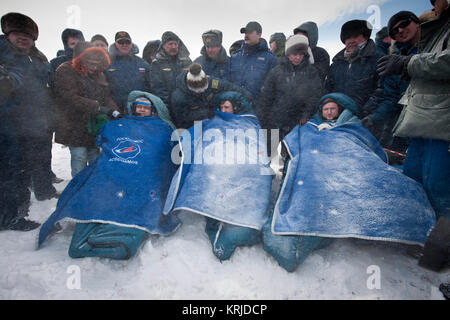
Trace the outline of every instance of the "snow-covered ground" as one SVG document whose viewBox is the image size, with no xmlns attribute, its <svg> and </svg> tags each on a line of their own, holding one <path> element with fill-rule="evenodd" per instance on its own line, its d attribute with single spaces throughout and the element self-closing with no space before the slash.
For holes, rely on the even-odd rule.
<svg viewBox="0 0 450 320">
<path fill-rule="evenodd" d="M 72 259 L 67 254 L 74 226 L 67 222 L 63 231 L 47 240 L 39 251 L 35 250 L 38 231 L 24 232 L 5 231 L 0 233 L 0 299 L 119 299 L 216 300 L 351 299 L 444 299 L 438 288 L 440 283 L 450 282 L 450 271 L 435 273 L 419 267 L 416 260 L 407 254 L 407 245 L 350 239 L 338 239 L 329 247 L 316 251 L 293 273 L 289 273 L 280 267 L 275 260 L 263 250 L 261 245 L 237 249 L 231 259 L 222 263 L 213 255 L 209 241 L 204 231 L 205 221 L 201 216 L 181 212 L 182 227 L 169 237 L 150 236 L 135 257 L 128 261 L 117 261 L 96 258 Z M 53 171 L 66 181 L 56 186 L 61 192 L 70 179 L 70 157 L 68 149 L 54 143 L 53 154 Z M 56 207 L 56 199 L 39 202 L 32 196 L 30 218 L 43 223 Z"/>
</svg>

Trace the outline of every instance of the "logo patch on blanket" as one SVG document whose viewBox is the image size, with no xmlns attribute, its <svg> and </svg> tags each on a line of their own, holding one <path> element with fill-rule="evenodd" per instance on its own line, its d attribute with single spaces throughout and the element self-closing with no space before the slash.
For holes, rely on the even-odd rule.
<svg viewBox="0 0 450 320">
<path fill-rule="evenodd" d="M 111 158 L 110 161 L 120 161 L 128 163 L 137 164 L 137 161 L 130 161 L 130 159 L 135 159 L 141 152 L 141 148 L 139 144 L 144 142 L 142 141 L 138 141 L 132 140 L 128 138 L 119 138 L 118 140 L 119 142 L 117 146 L 112 149 L 112 153 L 118 158 Z"/>
</svg>

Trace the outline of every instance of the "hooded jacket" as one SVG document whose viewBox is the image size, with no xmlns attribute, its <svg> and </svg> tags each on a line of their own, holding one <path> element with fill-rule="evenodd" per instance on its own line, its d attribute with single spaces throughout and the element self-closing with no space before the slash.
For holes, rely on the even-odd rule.
<svg viewBox="0 0 450 320">
<path fill-rule="evenodd" d="M 315 63 L 314 62 L 314 66 L 318 69 L 320 78 L 324 82 L 329 70 L 330 64 L 330 57 L 327 51 L 323 48 L 317 46 L 318 41 L 319 37 L 317 24 L 313 22 L 305 22 L 298 27 L 294 30 L 294 34 L 299 31 L 306 33 L 308 38 L 310 47 L 312 51 Z"/>
<path fill-rule="evenodd" d="M 226 80 L 229 80 L 229 62 L 230 58 L 228 56 L 224 47 L 222 46 L 220 51 L 218 55 L 213 59 L 209 58 L 206 53 L 206 48 L 204 45 L 201 50 L 201 56 L 197 58 L 194 62 L 200 64 L 205 73 L 210 76 L 213 77 Z"/>
<path fill-rule="evenodd" d="M 169 31 L 164 33 L 164 39 L 170 38 L 177 39 L 179 45 L 178 50 L 178 54 L 174 57 L 169 56 L 165 51 L 163 47 L 166 42 L 162 41 L 158 49 L 155 60 L 151 63 L 150 81 L 152 93 L 161 98 L 165 104 L 169 107 L 169 111 L 171 111 L 170 101 L 170 97 L 173 91 L 175 90 L 177 81 L 177 76 L 188 68 L 192 62 L 189 57 L 190 53 L 184 44 L 178 36 L 172 32 Z"/>
<path fill-rule="evenodd" d="M 421 24 L 421 38 L 419 42 L 419 54 L 413 56 L 407 66 L 407 72 L 411 80 L 405 94 L 399 103 L 405 105 L 394 128 L 394 135 L 403 137 L 432 139 L 450 141 L 450 51 L 449 47 L 450 35 L 450 5 L 441 15 L 438 19 Z"/>
<path fill-rule="evenodd" d="M 298 67 L 293 65 L 286 56 L 282 58 L 279 65 L 270 71 L 263 86 L 256 110 L 257 115 L 263 128 L 272 129 L 278 128 L 287 133 L 299 123 L 300 119 L 305 118 L 309 119 L 314 113 L 316 104 L 323 92 L 322 83 L 317 70 L 310 62 L 306 55 Z"/>
<path fill-rule="evenodd" d="M 356 115 L 358 112 L 358 107 L 354 100 L 348 96 L 344 94 L 340 93 L 331 93 L 321 97 L 316 107 L 317 111 L 311 119 L 315 121 L 320 124 L 320 123 L 327 122 L 327 120 L 324 120 L 322 116 L 322 108 L 325 100 L 330 99 L 334 101 L 339 106 L 344 109 L 340 114 L 338 118 L 333 123 L 337 125 L 350 122 L 358 123 L 360 121 Z"/>
<path fill-rule="evenodd" d="M 378 76 L 376 72 L 376 67 L 379 57 L 376 52 L 376 46 L 373 40 L 369 39 L 364 47 L 354 52 L 354 56 L 351 63 L 345 59 L 344 55 L 345 49 L 341 51 L 333 58 L 333 62 L 329 70 L 325 85 L 326 92 L 338 92 L 343 93 L 349 96 L 358 104 L 359 108 L 358 118 L 364 117 L 363 107 L 368 100 L 370 96 L 377 88 Z"/>
<path fill-rule="evenodd" d="M 267 75 L 271 69 L 278 65 L 277 58 L 269 49 L 265 39 L 261 38 L 259 44 L 251 47 L 244 43 L 244 45 L 234 54 L 232 56 L 230 60 L 230 80 L 235 84 L 247 90 L 252 94 L 254 101 L 257 101 L 262 86 Z"/>
<path fill-rule="evenodd" d="M 62 55 L 58 56 L 50 61 L 51 67 L 51 71 L 50 86 L 54 89 L 54 80 L 56 69 L 63 63 L 67 61 L 71 61 L 74 54 L 73 49 L 68 47 L 68 43 L 67 42 L 69 37 L 79 38 L 81 42 L 85 40 L 83 33 L 80 30 L 67 28 L 62 32 L 61 37 L 64 49 L 64 53 Z"/>
<path fill-rule="evenodd" d="M 208 87 L 203 93 L 196 93 L 188 88 L 186 82 L 186 76 L 189 71 L 183 71 L 177 78 L 177 86 L 171 97 L 171 103 L 174 122 L 177 128 L 182 128 L 186 129 L 190 127 L 194 124 L 194 121 L 205 119 L 213 116 L 214 110 L 214 97 L 218 94 L 228 91 L 236 91 L 250 98 L 250 93 L 235 85 L 225 80 L 211 77 L 208 76 Z"/>
<path fill-rule="evenodd" d="M 105 70 L 105 74 L 110 87 L 112 97 L 122 113 L 125 113 L 126 110 L 128 94 L 132 91 L 137 90 L 146 92 L 150 92 L 150 78 L 149 80 L 150 65 L 143 59 L 135 55 L 136 49 L 131 51 L 127 56 L 123 56 L 118 50 L 114 44 L 112 44 L 109 49 L 109 54 L 111 61 L 110 66 Z"/>
</svg>

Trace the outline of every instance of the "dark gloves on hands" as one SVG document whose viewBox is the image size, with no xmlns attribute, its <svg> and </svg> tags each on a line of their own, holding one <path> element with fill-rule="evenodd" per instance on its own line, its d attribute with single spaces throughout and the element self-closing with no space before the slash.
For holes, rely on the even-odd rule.
<svg viewBox="0 0 450 320">
<path fill-rule="evenodd" d="M 408 64 L 412 56 L 405 56 L 393 54 L 393 55 L 384 56 L 378 60 L 377 65 L 377 73 L 383 78 L 387 77 L 393 74 L 402 74 L 402 73 Z"/>
</svg>

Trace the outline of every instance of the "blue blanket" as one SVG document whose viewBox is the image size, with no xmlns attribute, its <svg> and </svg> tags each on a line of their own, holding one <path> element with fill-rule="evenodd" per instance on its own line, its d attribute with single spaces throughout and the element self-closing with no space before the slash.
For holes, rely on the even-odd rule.
<svg viewBox="0 0 450 320">
<path fill-rule="evenodd" d="M 305 235 L 340 238 L 347 237 L 398 242 L 423 245 L 428 233 L 435 223 L 435 214 L 421 185 L 386 164 L 386 159 L 381 148 L 370 132 L 358 124 L 344 124 L 328 130 L 319 131 L 316 123 L 310 122 L 301 128 L 297 126 L 284 140 L 291 159 L 288 163 L 287 171 L 275 206 L 273 222 L 271 227 L 273 234 L 288 235 Z"/>
<path fill-rule="evenodd" d="M 174 231 L 180 224 L 178 218 L 172 215 L 163 216 L 162 211 L 167 194 L 171 179 L 176 171 L 176 166 L 171 160 L 171 153 L 175 143 L 171 141 L 172 130 L 165 122 L 158 118 L 129 116 L 120 120 L 110 121 L 103 126 L 96 140 L 98 146 L 102 148 L 102 152 L 99 158 L 76 176 L 68 185 L 59 198 L 56 210 L 42 226 L 39 235 L 38 246 L 40 246 L 51 233 L 54 224 L 65 217 L 83 223 L 93 222 L 109 223 L 121 226 L 137 228 L 155 234 L 167 235 Z"/>
<path fill-rule="evenodd" d="M 184 132 L 180 137 L 182 157 L 182 164 L 173 179 L 165 207 L 165 212 L 185 210 L 203 215 L 233 225 L 251 228 L 260 230 L 267 219 L 267 209 L 270 194 L 272 174 L 266 152 L 265 139 L 255 115 L 234 115 L 217 111 L 214 118 L 203 120 Z"/>
</svg>

